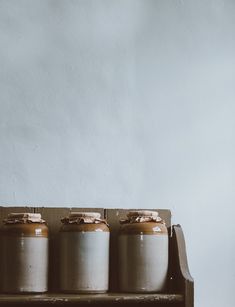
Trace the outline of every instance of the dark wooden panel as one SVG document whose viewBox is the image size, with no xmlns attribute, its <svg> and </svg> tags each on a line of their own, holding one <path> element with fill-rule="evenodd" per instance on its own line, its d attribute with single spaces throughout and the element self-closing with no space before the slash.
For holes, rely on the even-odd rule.
<svg viewBox="0 0 235 307">
<path fill-rule="evenodd" d="M 121 218 L 125 218 L 128 211 L 133 210 L 141 210 L 139 209 L 105 209 L 105 216 L 107 219 L 110 226 L 111 233 L 110 250 L 110 291 L 117 292 L 118 290 L 118 274 L 117 270 L 118 266 L 117 245 L 117 238 L 120 225 L 119 221 Z M 167 227 L 171 227 L 171 214 L 170 210 L 160 209 L 146 209 L 144 210 L 149 210 L 158 211 L 161 218 L 165 220 Z"/>
</svg>

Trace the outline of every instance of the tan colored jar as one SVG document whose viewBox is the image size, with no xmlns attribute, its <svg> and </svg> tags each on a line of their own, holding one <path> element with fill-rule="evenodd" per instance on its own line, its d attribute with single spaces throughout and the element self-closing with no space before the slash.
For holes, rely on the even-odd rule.
<svg viewBox="0 0 235 307">
<path fill-rule="evenodd" d="M 41 219 L 41 214 L 23 213 L 11 213 L 4 221 L 4 225 L 1 230 L 2 244 L 2 256 L 1 267 L 2 291 L 8 293 L 21 293 L 30 292 L 39 293 L 46 292 L 48 289 L 48 228 L 45 224 L 45 221 Z"/>
<path fill-rule="evenodd" d="M 120 291 L 124 292 L 143 293 L 160 292 L 164 290 L 167 278 L 168 264 L 168 235 L 167 228 L 162 220 L 155 211 L 132 211 L 127 215 L 127 219 L 121 222 L 119 237 L 119 285 Z"/>
<path fill-rule="evenodd" d="M 66 218 L 62 219 L 63 226 L 61 227 L 60 234 L 60 287 L 63 292 L 78 293 L 103 293 L 108 291 L 109 275 L 109 241 L 110 233 L 106 221 L 100 219 L 100 214 L 92 212 L 73 212 Z"/>
</svg>

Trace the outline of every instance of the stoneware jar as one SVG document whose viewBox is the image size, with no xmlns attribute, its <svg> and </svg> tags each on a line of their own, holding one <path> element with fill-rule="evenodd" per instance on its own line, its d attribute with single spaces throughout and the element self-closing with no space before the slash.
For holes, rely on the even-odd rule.
<svg viewBox="0 0 235 307">
<path fill-rule="evenodd" d="M 47 291 L 48 269 L 48 228 L 45 223 L 45 221 L 41 219 L 41 214 L 23 213 L 11 213 L 4 221 L 4 225 L 1 230 L 2 244 L 1 279 L 2 292 L 13 293 L 23 293 L 28 292 L 41 293 Z"/>
<path fill-rule="evenodd" d="M 60 287 L 63 292 L 78 293 L 103 293 L 108 291 L 109 273 L 109 239 L 110 235 L 108 226 L 105 220 L 102 221 L 100 213 L 88 212 L 71 212 L 70 215 L 62 220 L 63 225 L 60 231 Z"/>
<path fill-rule="evenodd" d="M 127 220 L 121 220 L 121 226 L 118 240 L 119 244 L 119 288 L 121 292 L 147 293 L 160 292 L 164 291 L 167 278 L 168 264 L 168 234 L 167 229 L 163 221 L 155 211 L 130 211 L 127 216 Z"/>
</svg>

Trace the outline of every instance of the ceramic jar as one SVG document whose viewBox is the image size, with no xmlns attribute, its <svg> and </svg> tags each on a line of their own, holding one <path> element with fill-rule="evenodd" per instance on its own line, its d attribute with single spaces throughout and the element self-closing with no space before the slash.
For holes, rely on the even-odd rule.
<svg viewBox="0 0 235 307">
<path fill-rule="evenodd" d="M 62 219 L 63 226 L 61 227 L 60 234 L 60 287 L 63 292 L 78 293 L 103 293 L 108 291 L 109 275 L 109 239 L 110 235 L 108 226 L 105 220 L 102 220 L 99 213 L 89 212 L 73 212 L 66 218 Z"/>
<path fill-rule="evenodd" d="M 41 214 L 23 213 L 11 213 L 4 221 L 4 225 L 1 230 L 2 244 L 1 278 L 1 286 L 3 292 L 12 293 L 23 293 L 28 292 L 41 293 L 47 291 L 48 267 L 48 228 L 45 223 L 45 221 L 41 219 Z"/>
<path fill-rule="evenodd" d="M 127 219 L 121 221 L 121 226 L 118 240 L 119 246 L 119 288 L 121 292 L 145 293 L 158 292 L 164 291 L 165 283 L 166 285 L 168 266 L 168 232 L 163 220 L 159 217 L 157 212 L 151 211 L 132 211 L 127 214 Z"/>
</svg>

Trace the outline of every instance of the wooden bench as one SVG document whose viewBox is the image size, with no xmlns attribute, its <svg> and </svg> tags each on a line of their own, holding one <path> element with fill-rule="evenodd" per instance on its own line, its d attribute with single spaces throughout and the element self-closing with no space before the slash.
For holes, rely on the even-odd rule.
<svg viewBox="0 0 235 307">
<path fill-rule="evenodd" d="M 95 306 L 109 306 L 113 305 L 126 306 L 136 305 L 143 306 L 156 306 L 192 307 L 194 304 L 194 282 L 189 272 L 184 236 L 180 225 L 171 225 L 171 211 L 163 209 L 156 209 L 161 217 L 165 220 L 169 233 L 169 268 L 167 289 L 165 293 L 157 294 L 131 294 L 118 292 L 117 279 L 117 237 L 119 226 L 119 219 L 126 215 L 128 209 L 78 208 L 16 207 L 0 207 L 0 219 L 2 220 L 11 212 L 40 212 L 48 224 L 50 233 L 49 281 L 49 292 L 45 294 L 32 295 L 30 294 L 18 295 L 0 294 L 0 306 L 45 306 L 49 305 L 58 306 L 82 306 L 86 305 Z M 65 216 L 71 211 L 91 211 L 100 212 L 102 216 L 107 219 L 110 226 L 111 233 L 110 264 L 110 290 L 108 294 L 83 295 L 59 293 L 59 289 L 58 285 L 59 277 L 58 265 L 59 261 L 58 244 L 58 232 L 61 225 L 60 219 Z"/>
</svg>

